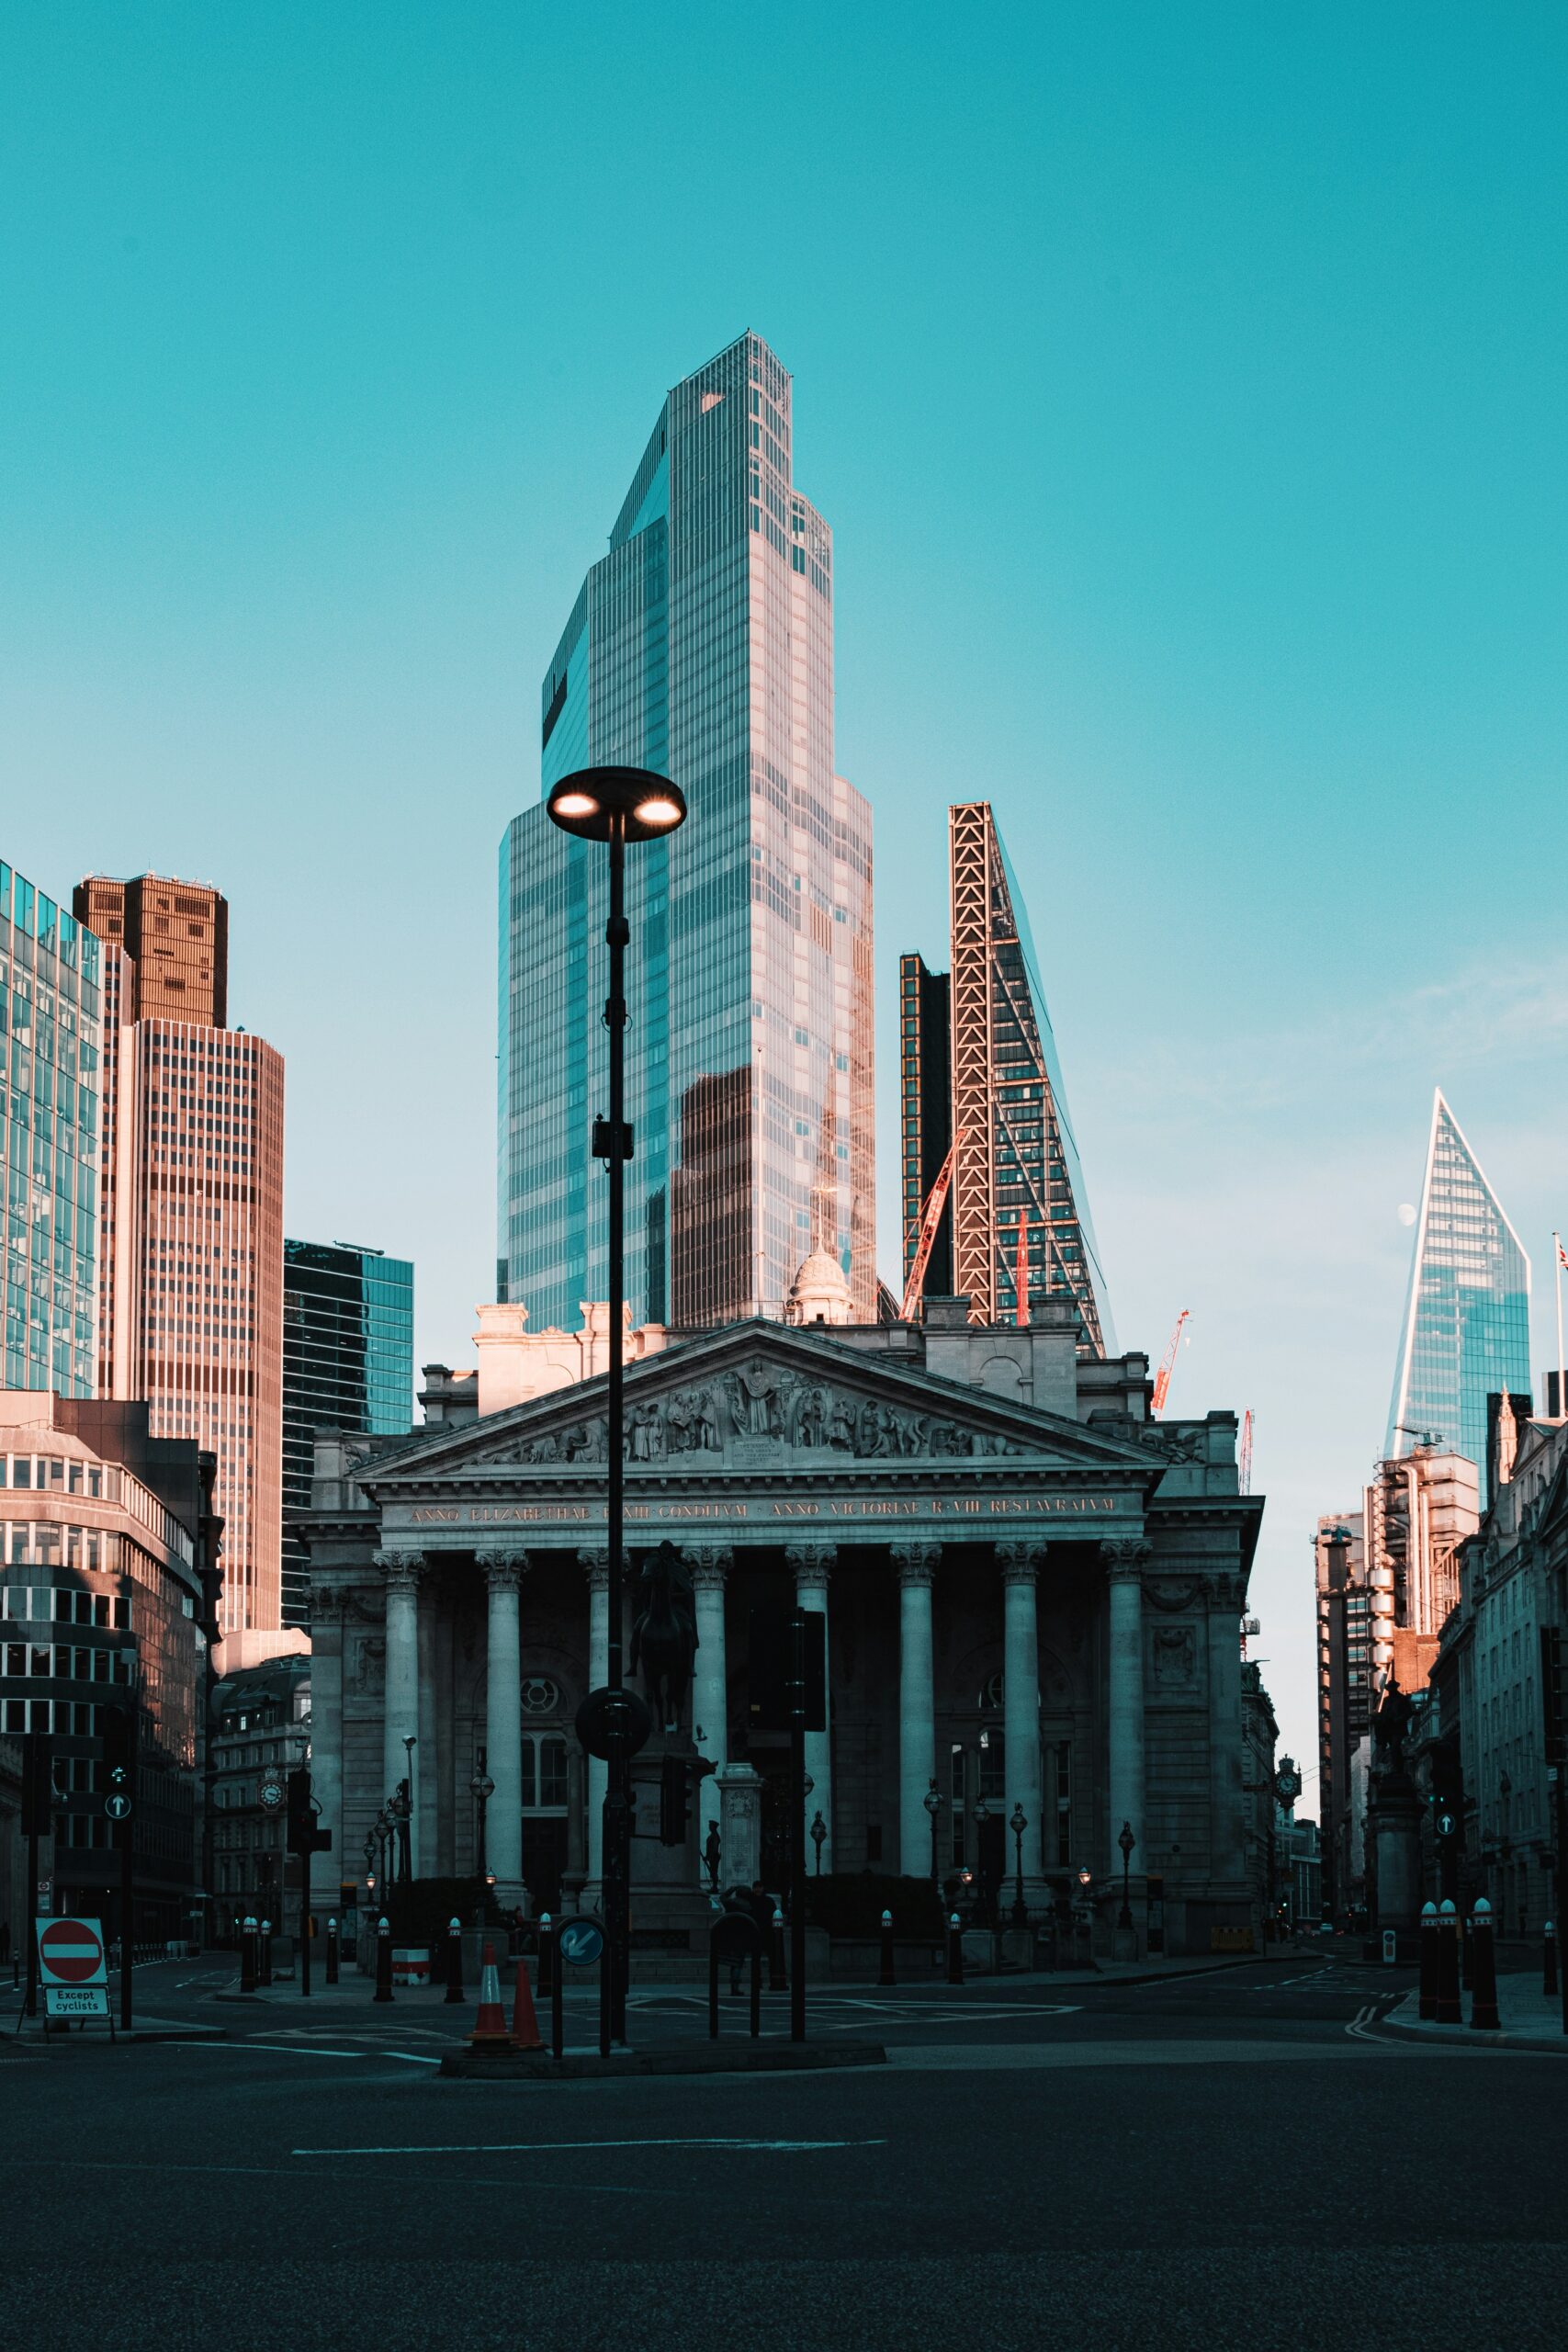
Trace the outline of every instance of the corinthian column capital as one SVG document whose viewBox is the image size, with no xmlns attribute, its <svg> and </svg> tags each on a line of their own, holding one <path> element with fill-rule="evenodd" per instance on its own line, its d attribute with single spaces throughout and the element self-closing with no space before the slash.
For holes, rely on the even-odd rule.
<svg viewBox="0 0 1568 2352">
<path fill-rule="evenodd" d="M 1044 1562 L 1046 1546 L 1042 1539 L 1018 1538 L 1000 1541 L 994 1546 L 1004 1584 L 1033 1582 Z"/>
<path fill-rule="evenodd" d="M 520 1550 L 482 1552 L 476 1555 L 478 1564 L 491 1591 L 517 1591 L 530 1565 L 527 1554 Z"/>
<path fill-rule="evenodd" d="M 1111 1580 L 1139 1577 L 1153 1551 L 1152 1545 L 1145 1538 L 1107 1539 L 1099 1547 Z"/>
<path fill-rule="evenodd" d="M 913 1541 L 894 1544 L 890 1549 L 902 1586 L 931 1586 L 941 1558 L 942 1547 L 941 1543 Z"/>
<path fill-rule="evenodd" d="M 837 1555 L 837 1544 L 825 1539 L 796 1539 L 786 1543 L 784 1547 L 785 1560 L 795 1577 L 797 1587 L 804 1584 L 825 1589 L 829 1585 Z"/>
<path fill-rule="evenodd" d="M 683 1558 L 694 1589 L 724 1590 L 733 1561 L 733 1548 L 727 1544 L 701 1544 L 683 1547 Z"/>
<path fill-rule="evenodd" d="M 383 1572 L 389 1590 L 417 1590 L 418 1582 L 426 1564 L 423 1554 L 415 1551 L 381 1550 L 375 1555 L 376 1564 Z"/>
<path fill-rule="evenodd" d="M 607 1547 L 588 1547 L 578 1550 L 578 1559 L 585 1572 L 591 1594 L 606 1593 L 610 1583 L 609 1555 Z"/>
</svg>

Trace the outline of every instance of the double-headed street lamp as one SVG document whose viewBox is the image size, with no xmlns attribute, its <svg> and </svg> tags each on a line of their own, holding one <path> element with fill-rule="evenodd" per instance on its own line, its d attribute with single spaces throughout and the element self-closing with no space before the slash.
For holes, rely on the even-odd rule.
<svg viewBox="0 0 1568 2352">
<path fill-rule="evenodd" d="M 1117 1841 L 1122 1856 L 1123 1881 L 1122 1901 L 1117 1923 L 1118 1932 L 1132 1933 L 1134 1925 L 1130 1903 L 1129 1877 L 1131 1855 L 1137 1842 L 1129 1822 L 1124 1821 Z"/>
<path fill-rule="evenodd" d="M 1016 1803 L 1009 1825 L 1015 1838 L 1015 1895 L 1012 1910 L 1012 1926 L 1022 1929 L 1029 1924 L 1024 1894 L 1021 1852 L 1022 1838 L 1030 1825 L 1021 1804 Z"/>
<path fill-rule="evenodd" d="M 933 1778 L 923 1802 L 931 1822 L 931 1874 L 933 1887 L 939 1883 L 939 1822 L 944 1801 L 939 1788 L 937 1781 Z"/>
<path fill-rule="evenodd" d="M 558 782 L 547 796 L 547 811 L 554 824 L 577 838 L 604 843 L 608 851 L 608 989 L 603 1016 L 608 1034 L 608 1115 L 593 1122 L 592 1153 L 608 1166 L 608 1314 L 606 1536 L 610 1573 L 606 1688 L 614 1693 L 622 1689 L 621 1597 L 623 1585 L 624 1473 L 623 1456 L 624 1247 L 625 1167 L 633 1157 L 633 1133 L 625 1114 L 626 951 L 630 936 L 625 908 L 626 844 L 667 836 L 686 818 L 685 799 L 676 785 L 653 772 L 635 767 L 596 766 L 575 772 Z M 608 1727 L 607 1782 L 604 1811 L 603 1860 L 606 1952 L 602 1975 L 602 2048 L 613 2038 L 625 2041 L 629 1917 L 630 1800 L 624 1707 L 611 1706 Z"/>
<path fill-rule="evenodd" d="M 469 1783 L 470 1793 L 477 1806 L 478 1836 L 478 1869 L 479 1914 L 478 1925 L 482 1932 L 486 1917 L 487 1860 L 486 1856 L 486 1811 L 495 1785 L 488 1772 L 486 1749 L 482 1747 L 477 1749 L 475 1769 Z"/>
</svg>

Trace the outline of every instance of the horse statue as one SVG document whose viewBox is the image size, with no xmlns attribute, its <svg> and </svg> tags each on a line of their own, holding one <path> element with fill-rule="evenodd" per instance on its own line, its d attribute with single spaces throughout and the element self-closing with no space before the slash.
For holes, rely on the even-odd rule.
<svg viewBox="0 0 1568 2352">
<path fill-rule="evenodd" d="M 650 1713 L 667 1733 L 677 1730 L 689 1688 L 697 1645 L 694 1593 L 690 1578 L 676 1547 L 667 1541 L 645 1559 L 637 1581 L 630 1648 L 631 1671 L 640 1676 Z"/>
</svg>

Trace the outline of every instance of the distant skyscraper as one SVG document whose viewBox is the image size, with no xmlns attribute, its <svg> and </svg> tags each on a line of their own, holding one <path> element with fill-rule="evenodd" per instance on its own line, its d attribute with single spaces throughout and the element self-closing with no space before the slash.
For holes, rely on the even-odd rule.
<svg viewBox="0 0 1568 2352">
<path fill-rule="evenodd" d="M 222 1025 L 227 1009 L 227 902 L 209 887 L 149 875 L 126 882 L 91 875 L 76 888 L 75 910 L 103 938 L 106 1003 L 100 1244 L 99 1394 L 149 1402 L 152 1435 L 189 1438 L 218 1454 L 217 1509 L 224 1520 L 222 1628 L 275 1631 L 281 1623 L 281 1482 L 283 1059 L 260 1038 Z"/>
<path fill-rule="evenodd" d="M 412 1426 L 413 1381 L 413 1267 L 372 1249 L 285 1239 L 283 1374 L 283 1542 L 282 1612 L 285 1625 L 308 1626 L 310 1620 L 309 1561 L 304 1547 L 288 1522 L 288 1513 L 310 1508 L 315 1433 L 320 1430 L 404 1435 Z"/>
<path fill-rule="evenodd" d="M 1458 1453 L 1486 1473 L 1489 1394 L 1527 1394 L 1530 1387 L 1529 1315 L 1530 1283 L 1529 1260 L 1439 1090 L 1436 1095 L 1400 1352 L 1384 1451 L 1390 1457 L 1405 1453 L 1420 1440 Z"/>
<path fill-rule="evenodd" d="M 970 1299 L 973 1320 L 1007 1321 L 1018 1314 L 1020 1229 L 1023 1229 L 1025 1303 L 1071 1294 L 1078 1302 L 1087 1339 L 1100 1354 L 1114 1345 L 1108 1291 L 1099 1259 L 1053 1031 L 1022 902 L 988 803 L 950 808 L 951 977 L 939 982 L 906 956 L 902 1023 L 906 1271 L 913 1253 L 909 1222 L 911 1146 L 923 1194 L 959 1131 L 951 1196 L 952 1290 Z M 936 1125 L 926 1072 L 936 1059 L 932 1027 L 940 1019 L 944 988 L 950 1020 L 950 1107 L 945 1130 Z M 938 1286 L 929 1272 L 924 1289 L 936 1295 Z"/>
<path fill-rule="evenodd" d="M 903 1272 L 907 1283 L 917 1251 L 925 1204 L 939 1177 L 952 1140 L 949 976 L 930 971 L 918 953 L 900 956 L 900 1024 L 901 1184 Z M 937 1297 L 953 1294 L 951 1197 L 944 1206 L 926 1265 L 922 1292 Z"/>
<path fill-rule="evenodd" d="M 4 1386 L 85 1397 L 94 1393 L 97 1271 L 97 1194 L 102 1075 L 101 962 L 98 939 L 0 860 L 0 1197 L 6 1207 Z"/>
<path fill-rule="evenodd" d="M 830 1251 L 846 1272 L 858 1318 L 874 1320 L 871 819 L 866 801 L 834 772 L 832 557 L 828 526 L 792 484 L 791 379 L 761 340 L 748 334 L 669 393 L 601 560 L 590 571 L 542 687 L 543 785 L 589 763 L 627 762 L 670 774 L 688 796 L 689 821 L 671 839 L 642 844 L 627 861 L 631 928 L 629 1095 L 637 1153 L 627 1181 L 627 1295 L 637 1319 L 700 1327 L 754 1313 L 780 1317 L 796 1268 L 815 1248 Z M 605 1296 L 604 1171 L 590 1155 L 591 1118 L 604 1106 L 604 856 L 556 830 L 540 805 L 513 820 L 501 848 L 498 1295 L 526 1305 L 534 1326 L 574 1326 L 580 1302 Z"/>
</svg>

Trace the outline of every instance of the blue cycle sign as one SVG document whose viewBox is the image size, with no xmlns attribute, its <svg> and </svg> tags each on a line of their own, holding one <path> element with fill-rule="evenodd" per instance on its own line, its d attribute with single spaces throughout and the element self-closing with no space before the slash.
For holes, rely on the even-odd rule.
<svg viewBox="0 0 1568 2352">
<path fill-rule="evenodd" d="M 586 1966 L 596 1962 L 602 1955 L 604 1940 L 602 1926 L 592 1918 L 581 1917 L 563 1923 L 559 1932 L 558 1947 L 562 1960 L 574 1966 Z"/>
</svg>

